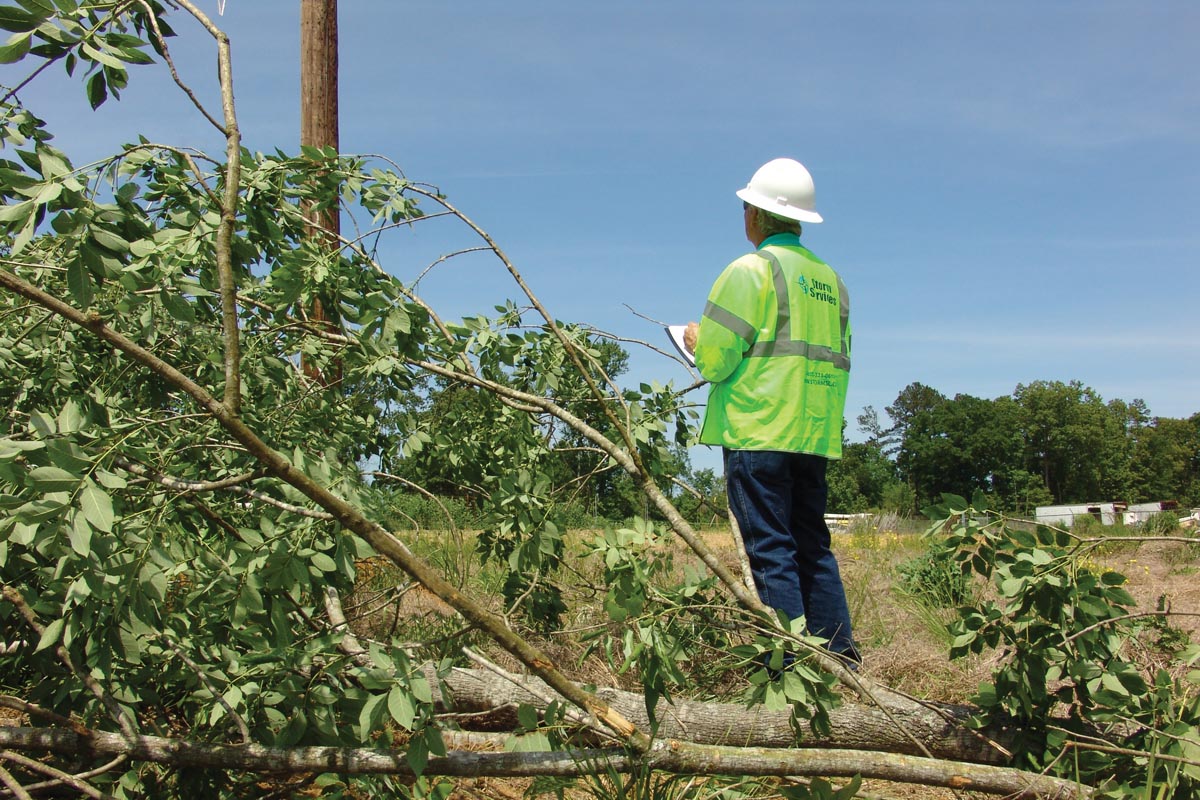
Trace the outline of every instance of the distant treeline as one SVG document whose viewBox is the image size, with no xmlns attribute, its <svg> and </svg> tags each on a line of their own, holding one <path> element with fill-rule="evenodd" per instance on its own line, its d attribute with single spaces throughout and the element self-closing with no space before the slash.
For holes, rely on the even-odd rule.
<svg viewBox="0 0 1200 800">
<path fill-rule="evenodd" d="M 979 491 L 986 493 L 997 509 L 1027 516 L 1037 505 L 1112 500 L 1132 503 L 1175 499 L 1183 508 L 1200 506 L 1200 412 L 1183 419 L 1152 416 L 1144 401 L 1105 400 L 1080 382 L 1040 381 L 1018 386 L 1012 395 L 989 400 L 962 394 L 950 398 L 921 383 L 910 383 L 885 410 L 887 425 L 869 405 L 857 419 L 858 427 L 869 437 L 863 442 L 846 444 L 843 460 L 830 466 L 830 511 L 848 512 L 881 509 L 910 514 L 947 492 L 968 497 Z"/>
<path fill-rule="evenodd" d="M 1038 505 L 1080 502 L 1176 500 L 1182 508 L 1200 507 L 1200 412 L 1186 419 L 1153 417 L 1143 401 L 1107 401 L 1079 382 L 1038 382 L 1018 386 L 1011 396 L 987 399 L 961 394 L 951 398 L 921 383 L 911 383 L 881 414 L 868 405 L 856 420 L 866 440 L 844 444 L 844 458 L 829 465 L 829 512 L 850 513 L 877 510 L 915 516 L 946 492 L 969 498 L 979 491 L 988 495 L 993 509 L 1030 516 Z M 549 444 L 520 417 L 498 426 L 505 409 L 493 395 L 457 385 L 432 383 L 408 405 L 384 415 L 378 435 L 406 444 L 380 446 L 382 485 L 396 527 L 485 529 L 503 522 L 512 509 L 496 508 L 491 498 L 497 487 L 488 470 L 510 462 L 507 480 L 529 483 L 525 491 L 537 499 L 547 519 L 564 528 L 593 528 L 653 514 L 635 483 L 574 432 L 563 428 Z M 724 524 L 727 512 L 723 480 L 717 469 L 693 469 L 684 442 L 663 442 L 660 483 L 675 482 L 674 500 L 682 515 L 697 524 Z M 598 345 L 606 375 L 622 374 L 627 356 L 617 345 Z M 609 430 L 599 407 L 583 406 L 579 412 L 593 428 Z M 538 454 L 532 463 L 517 456 L 532 449 Z M 558 394 L 583 391 L 563 383 Z"/>
</svg>

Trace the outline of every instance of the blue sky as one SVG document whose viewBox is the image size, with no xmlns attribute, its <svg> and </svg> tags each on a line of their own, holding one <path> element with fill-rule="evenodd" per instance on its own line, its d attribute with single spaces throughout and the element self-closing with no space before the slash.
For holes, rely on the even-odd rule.
<svg viewBox="0 0 1200 800">
<path fill-rule="evenodd" d="M 341 149 L 387 155 L 412 179 L 435 184 L 500 243 L 555 315 L 663 345 L 662 332 L 627 309 L 673 323 L 698 318 L 711 282 L 726 263 L 746 251 L 737 191 L 761 163 L 778 156 L 797 157 L 812 171 L 824 224 L 805 227 L 804 242 L 842 273 L 852 295 L 854 358 L 847 412 L 854 439 L 854 417 L 868 404 L 882 411 L 905 385 L 917 380 L 945 393 L 995 398 L 1035 380 L 1080 380 L 1107 400 L 1143 398 L 1154 415 L 1185 417 L 1200 410 L 1200 229 L 1200 3 L 1083 1 L 982 3 L 938 1 L 840 3 L 616 0 L 604 3 L 341 1 Z M 244 143 L 253 150 L 295 150 L 298 136 L 298 3 L 279 0 L 228 0 L 222 17 L 214 0 L 196 0 L 232 37 L 237 100 Z M 50 74 L 22 96 L 57 131 L 60 146 L 79 164 L 143 133 L 152 139 L 220 151 L 220 142 L 161 76 L 143 68 L 121 100 L 91 114 L 75 86 Z M 422 282 L 422 290 L 446 318 L 483 312 L 517 293 L 493 258 L 465 257 L 442 266 Z M 382 257 L 388 269 L 410 281 L 435 257 L 464 243 L 444 227 L 431 224 L 393 237 Z M 197 27 L 178 17 L 174 51 L 187 80 L 213 99 L 214 49 Z M 634 349 L 628 381 L 689 381 L 684 367 Z"/>
</svg>

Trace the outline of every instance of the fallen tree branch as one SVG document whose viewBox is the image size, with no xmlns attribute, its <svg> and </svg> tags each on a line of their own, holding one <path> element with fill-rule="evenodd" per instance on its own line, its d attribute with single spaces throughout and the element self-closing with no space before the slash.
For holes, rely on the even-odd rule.
<svg viewBox="0 0 1200 800">
<path fill-rule="evenodd" d="M 511 630 L 497 617 L 418 558 L 407 546 L 379 524 L 367 518 L 362 511 L 297 469 L 286 457 L 262 440 L 238 415 L 236 410 L 219 400 L 177 368 L 109 326 L 97 312 L 85 313 L 7 270 L 0 269 L 0 286 L 37 303 L 86 330 L 189 396 L 245 447 L 247 452 L 271 475 L 289 484 L 327 511 L 340 525 L 364 539 L 375 551 L 389 559 L 487 634 L 498 644 L 540 676 L 565 698 L 594 716 L 616 733 L 640 749 L 649 745 L 649 737 L 612 710 L 602 701 L 570 681 L 548 656 Z"/>
<path fill-rule="evenodd" d="M 965 725 L 975 709 L 965 706 L 917 701 L 887 709 L 857 704 L 844 704 L 829 711 L 830 731 L 818 736 L 805 721 L 795 719 L 790 710 L 772 711 L 764 707 L 673 698 L 660 700 L 656 709 L 659 735 L 701 744 L 765 747 L 843 748 L 889 752 L 990 764 L 1008 764 L 1016 732 L 1005 728 L 977 730 Z M 435 691 L 434 700 L 440 712 L 454 714 L 484 714 L 491 722 L 497 709 L 529 705 L 543 711 L 555 693 L 536 676 L 514 674 L 489 664 L 483 669 L 456 668 L 439 677 L 431 663 L 422 669 Z M 369 665 L 369 655 L 348 626 L 336 589 L 325 588 L 325 611 L 333 629 L 343 633 L 338 647 L 356 663 Z M 643 695 L 608 687 L 598 687 L 594 693 L 641 730 L 652 729 Z"/>
<path fill-rule="evenodd" d="M 536 776 L 576 777 L 595 773 L 600 766 L 624 773 L 642 767 L 678 774 L 777 776 L 861 777 L 1003 795 L 1012 798 L 1052 798 L 1063 800 L 1092 797 L 1092 789 L 1073 782 L 1009 768 L 855 750 L 816 750 L 707 746 L 675 740 L 656 740 L 642 758 L 620 748 L 525 753 L 456 751 L 429 760 L 423 774 L 445 776 L 531 777 Z M 310 747 L 276 748 L 253 744 L 233 745 L 204 743 L 142 735 L 131 738 L 95 730 L 88 737 L 63 729 L 0 727 L 0 747 L 71 754 L 88 753 L 98 756 L 128 755 L 131 759 L 182 767 L 280 774 L 335 772 L 346 775 L 388 774 L 414 776 L 404 751 L 346 747 Z"/>
<path fill-rule="evenodd" d="M 830 732 L 818 736 L 805 721 L 795 719 L 790 710 L 771 711 L 762 706 L 747 707 L 743 704 L 698 701 L 677 698 L 659 701 L 656 710 L 658 736 L 703 745 L 769 748 L 813 748 L 869 750 L 999 765 L 1006 763 L 1017 731 L 991 728 L 983 732 L 992 742 L 962 724 L 974 710 L 966 706 L 939 705 L 930 707 L 915 703 L 886 712 L 873 706 L 846 703 L 829 711 Z M 476 712 L 524 704 L 544 710 L 550 690 L 536 676 L 496 675 L 489 671 L 457 668 L 442 677 L 442 697 L 434 699 L 451 712 Z M 641 730 L 651 728 L 643 695 L 608 687 L 598 687 L 594 693 Z"/>
</svg>

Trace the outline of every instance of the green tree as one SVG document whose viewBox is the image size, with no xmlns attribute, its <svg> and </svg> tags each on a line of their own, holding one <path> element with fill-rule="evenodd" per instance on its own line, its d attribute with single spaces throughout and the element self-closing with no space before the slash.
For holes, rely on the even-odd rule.
<svg viewBox="0 0 1200 800">
<path fill-rule="evenodd" d="M 875 442 L 848 443 L 843 446 L 843 458 L 830 463 L 828 472 L 829 494 L 829 508 L 839 513 L 855 513 L 885 507 L 885 496 L 898 479 L 894 463 L 886 457 L 881 447 Z M 898 511 L 911 511 L 911 509 L 888 509 Z"/>
<path fill-rule="evenodd" d="M 1137 429 L 1131 468 L 1134 488 L 1130 499 L 1136 502 L 1146 502 L 1160 500 L 1176 500 L 1186 507 L 1200 506 L 1200 413 L 1187 420 L 1156 417 Z"/>
<path fill-rule="evenodd" d="M 914 418 L 920 413 L 931 411 L 947 399 L 938 391 L 917 381 L 908 385 L 898 393 L 896 400 L 884 409 L 892 424 L 888 428 L 884 428 L 876 410 L 868 405 L 857 419 L 860 428 L 869 435 L 868 441 L 876 443 L 888 457 L 897 457 L 902 447 L 908 429 Z"/>
<path fill-rule="evenodd" d="M 1078 382 L 1038 381 L 1018 386 L 1013 396 L 1022 413 L 1028 471 L 1040 475 L 1055 502 L 1082 502 L 1124 497 L 1128 487 L 1128 445 L 1126 408 L 1107 406 L 1094 391 Z"/>
</svg>

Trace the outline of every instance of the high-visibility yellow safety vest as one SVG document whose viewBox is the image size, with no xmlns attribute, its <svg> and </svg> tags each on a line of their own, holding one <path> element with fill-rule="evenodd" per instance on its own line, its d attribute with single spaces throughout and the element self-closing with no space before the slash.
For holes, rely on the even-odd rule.
<svg viewBox="0 0 1200 800">
<path fill-rule="evenodd" d="M 700 325 L 695 350 L 696 368 L 711 384 L 700 442 L 734 449 L 800 452 L 840 459 L 843 419 L 849 375 L 851 334 L 847 288 L 833 269 L 801 245 L 796 235 L 780 233 L 763 241 L 756 252 L 737 259 L 722 272 L 711 290 Z"/>
</svg>

